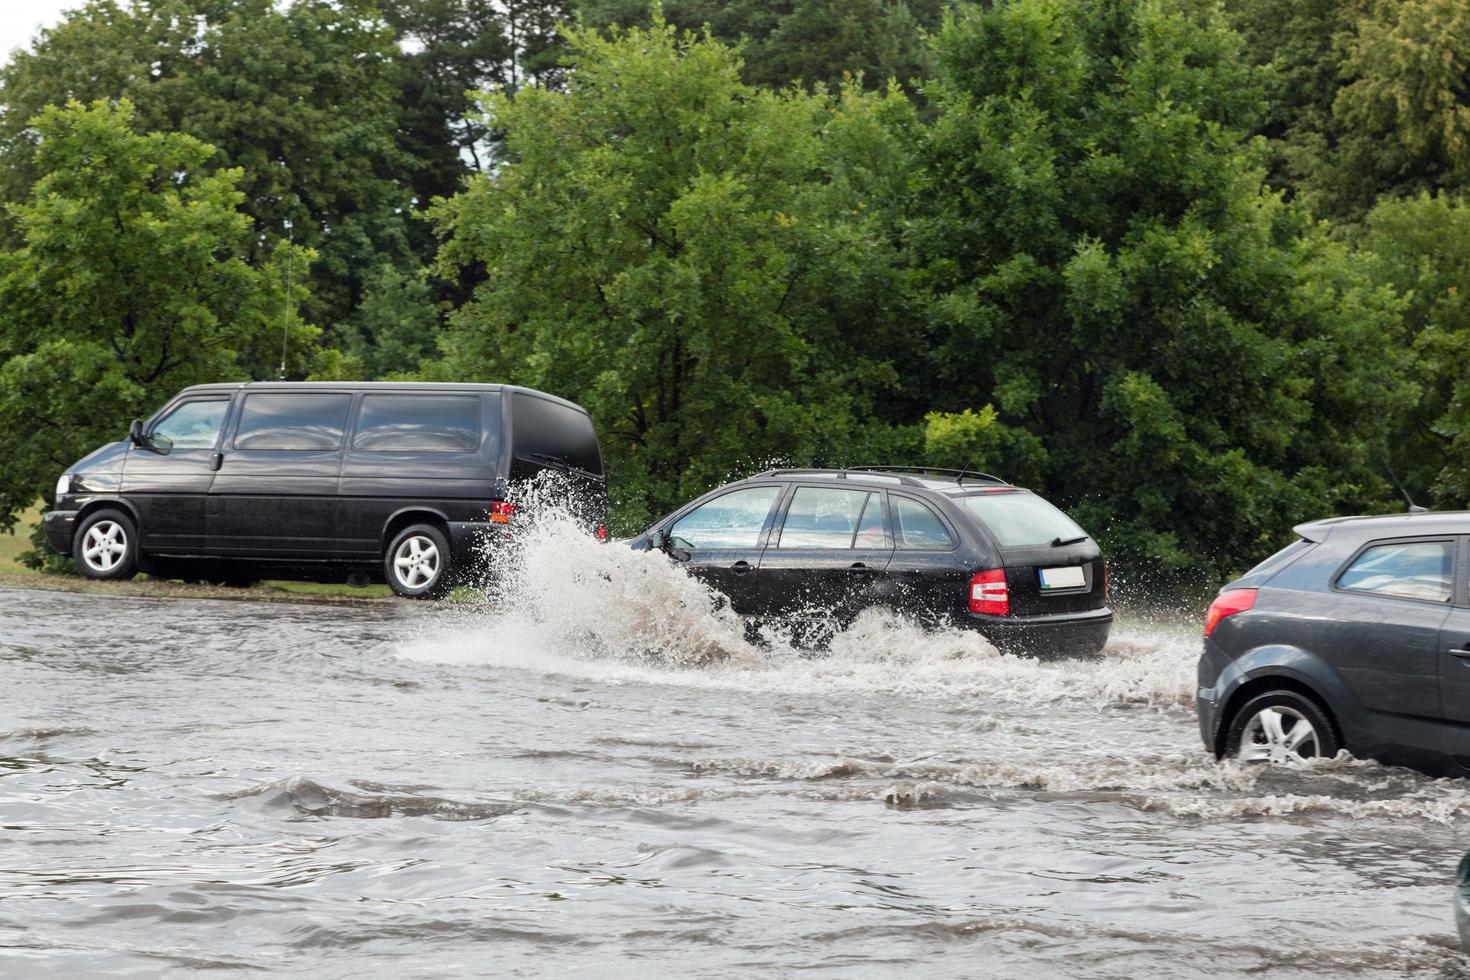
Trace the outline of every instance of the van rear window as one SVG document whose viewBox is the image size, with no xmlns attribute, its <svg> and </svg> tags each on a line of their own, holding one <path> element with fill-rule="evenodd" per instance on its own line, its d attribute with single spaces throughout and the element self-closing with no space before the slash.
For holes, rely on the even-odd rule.
<svg viewBox="0 0 1470 980">
<path fill-rule="evenodd" d="M 473 395 L 408 394 L 366 395 L 362 401 L 352 449 L 360 451 L 474 452 L 479 446 L 481 438 L 480 398 Z"/>
<path fill-rule="evenodd" d="M 256 393 L 245 396 L 234 444 L 235 448 L 243 450 L 332 451 L 340 449 L 352 395 L 344 393 Z"/>
<path fill-rule="evenodd" d="M 595 430 L 588 415 L 577 409 L 551 400 L 516 392 L 513 403 L 513 435 L 515 455 L 534 462 L 539 457 L 563 461 L 574 468 L 597 475 L 604 473 Z"/>
<path fill-rule="evenodd" d="M 1021 547 L 1049 545 L 1058 540 L 1084 539 L 1089 536 L 1063 512 L 1045 500 L 1028 491 L 1016 490 L 984 493 L 961 498 L 961 502 L 979 519 L 1002 547 Z"/>
</svg>

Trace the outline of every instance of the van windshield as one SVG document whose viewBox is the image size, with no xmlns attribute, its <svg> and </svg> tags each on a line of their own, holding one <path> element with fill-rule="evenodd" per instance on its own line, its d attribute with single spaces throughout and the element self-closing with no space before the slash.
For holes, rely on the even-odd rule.
<svg viewBox="0 0 1470 980">
<path fill-rule="evenodd" d="M 1063 512 L 1042 498 L 1023 490 L 990 491 L 959 499 L 978 518 L 1002 547 L 1050 546 L 1053 542 L 1088 538 L 1086 532 Z"/>
</svg>

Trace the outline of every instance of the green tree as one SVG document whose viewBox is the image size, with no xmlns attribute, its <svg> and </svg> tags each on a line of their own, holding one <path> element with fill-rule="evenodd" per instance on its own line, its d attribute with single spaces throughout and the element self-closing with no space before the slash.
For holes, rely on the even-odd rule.
<svg viewBox="0 0 1470 980">
<path fill-rule="evenodd" d="M 8 200 L 21 200 L 42 172 L 31 119 L 49 105 L 129 98 L 142 130 L 187 133 L 215 148 L 209 167 L 239 168 L 244 211 L 253 220 L 250 259 L 259 264 L 274 252 L 292 221 L 294 242 L 316 249 L 322 258 L 312 269 L 309 317 L 330 326 L 346 320 L 362 298 L 365 277 L 386 262 L 411 269 L 416 262 L 408 237 L 413 161 L 398 143 L 400 100 L 397 35 L 383 19 L 374 0 L 296 0 L 284 5 L 268 0 L 90 0 L 40 36 L 31 49 L 16 52 L 0 74 L 0 193 Z"/>
<path fill-rule="evenodd" d="M 923 33 L 938 29 L 944 9 L 953 5 L 945 0 L 738 0 L 728 3 L 705 0 L 669 0 L 661 5 L 659 15 L 681 30 L 709 30 L 714 38 L 742 46 L 745 80 L 755 86 L 780 87 L 794 83 L 824 83 L 837 88 L 847 75 L 862 76 L 868 87 L 881 89 L 892 79 L 904 84 L 926 77 L 932 66 Z M 649 0 L 579 0 L 574 9 L 589 26 L 648 26 L 651 17 Z"/>
<path fill-rule="evenodd" d="M 529 89 L 485 98 L 486 122 L 505 134 L 505 164 L 433 211 L 444 242 L 439 268 L 448 275 L 465 265 L 482 264 L 487 277 L 470 302 L 453 316 L 443 371 L 455 377 L 514 380 L 575 397 L 594 413 L 620 487 L 625 521 L 667 506 L 739 469 L 771 458 L 831 458 L 866 439 L 860 419 L 898 410 L 884 399 L 898 379 L 886 356 L 906 322 L 897 251 L 879 194 L 908 170 L 901 145 L 891 134 L 913 116 L 901 94 L 867 98 L 853 89 L 840 98 L 755 90 L 739 81 L 739 59 L 723 44 L 686 35 L 656 19 L 654 26 L 602 38 L 587 30 L 572 30 L 568 92 Z"/>
<path fill-rule="evenodd" d="M 1406 297 L 1405 316 L 1413 359 L 1412 374 L 1422 392 L 1413 410 L 1402 417 L 1384 453 L 1419 503 L 1457 509 L 1470 506 L 1470 378 L 1465 371 L 1470 359 L 1470 205 L 1462 198 L 1422 194 L 1406 199 L 1385 199 L 1373 208 L 1353 236 L 1371 261 L 1373 280 L 1390 285 Z"/>
<path fill-rule="evenodd" d="M 66 466 L 101 443 L 118 438 L 128 419 L 146 414 L 184 385 L 274 375 L 283 342 L 283 314 L 306 296 L 298 286 L 288 300 L 285 283 L 286 246 L 278 245 L 263 269 L 251 265 L 252 235 L 239 171 L 209 168 L 215 149 L 185 134 L 135 132 L 130 102 L 49 108 L 33 121 L 39 179 L 27 201 L 9 206 L 22 245 L 0 257 L 0 459 L 0 527 L 7 528 L 50 487 Z M 288 370 L 305 373 L 311 364 L 317 330 L 292 317 L 287 328 Z M 304 271 L 312 254 L 298 247 L 292 261 Z"/>
<path fill-rule="evenodd" d="M 948 413 L 991 404 L 999 415 L 986 435 L 994 450 L 1008 445 L 1000 426 L 1030 434 L 999 460 L 1009 470 L 1039 465 L 1046 489 L 1107 537 L 1117 555 L 1221 574 L 1251 562 L 1296 519 L 1371 506 L 1388 492 L 1373 452 L 1415 398 L 1394 352 L 1403 343 L 1399 305 L 1391 290 L 1375 288 L 1358 259 L 1263 187 L 1265 149 L 1242 134 L 1257 121 L 1258 77 L 1238 56 L 1239 41 L 1211 4 L 1144 0 L 1011 0 L 955 17 L 937 41 L 943 75 L 929 92 L 938 113 L 919 170 L 918 210 L 909 236 L 930 319 L 932 409 Z"/>
</svg>

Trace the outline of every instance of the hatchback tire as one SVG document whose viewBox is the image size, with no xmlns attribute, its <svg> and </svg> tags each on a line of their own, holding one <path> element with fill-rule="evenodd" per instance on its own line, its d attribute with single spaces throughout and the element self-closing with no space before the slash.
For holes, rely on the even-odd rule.
<svg viewBox="0 0 1470 980">
<path fill-rule="evenodd" d="M 1230 720 L 1221 757 L 1241 762 L 1297 765 L 1313 758 L 1331 758 L 1339 753 L 1342 743 L 1331 720 L 1323 709 L 1312 699 L 1291 690 L 1275 690 L 1255 696 L 1239 708 Z"/>
<path fill-rule="evenodd" d="M 407 598 L 422 599 L 438 599 L 448 594 L 452 580 L 452 561 L 448 539 L 442 530 L 430 524 L 415 524 L 400 530 L 391 540 L 385 553 L 384 572 L 387 583 L 396 595 Z"/>
<path fill-rule="evenodd" d="M 137 531 L 133 520 L 122 511 L 109 509 L 94 512 L 86 517 L 77 529 L 73 544 L 73 554 L 80 572 L 84 577 L 100 580 L 119 580 L 130 579 L 138 572 Z"/>
</svg>

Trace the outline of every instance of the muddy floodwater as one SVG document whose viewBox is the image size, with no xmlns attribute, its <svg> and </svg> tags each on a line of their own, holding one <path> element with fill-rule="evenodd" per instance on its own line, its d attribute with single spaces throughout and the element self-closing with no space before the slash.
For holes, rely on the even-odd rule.
<svg viewBox="0 0 1470 980">
<path fill-rule="evenodd" d="M 699 609 L 699 593 L 625 552 L 594 575 L 562 580 L 579 556 L 551 553 L 528 571 L 522 590 L 479 608 L 339 608 L 210 601 L 158 601 L 0 589 L 0 975 L 272 970 L 317 976 L 825 974 L 839 976 L 1470 976 L 1454 938 L 1449 883 L 1470 837 L 1470 784 L 1340 760 L 1292 773 L 1216 765 L 1200 748 L 1190 701 L 1198 639 L 1194 626 L 1122 622 L 1102 659 L 1052 662 L 1002 657 L 973 635 L 928 635 L 888 617 L 865 618 L 824 657 L 744 643 L 738 625 Z"/>
</svg>

